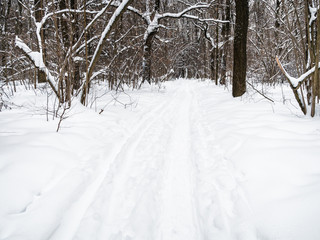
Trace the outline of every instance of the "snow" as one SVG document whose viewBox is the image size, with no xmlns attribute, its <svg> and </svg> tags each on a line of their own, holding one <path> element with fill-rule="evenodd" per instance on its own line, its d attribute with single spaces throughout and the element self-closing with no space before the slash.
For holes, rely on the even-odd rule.
<svg viewBox="0 0 320 240">
<path fill-rule="evenodd" d="M 43 59 L 43 57 L 41 51 L 42 51 L 40 48 L 40 52 L 36 51 L 32 51 L 18 36 L 16 36 L 15 41 L 15 45 L 23 51 L 31 60 L 36 67 L 39 68 L 46 73 L 47 80 L 50 81 L 50 82 L 52 86 L 55 90 L 55 92 L 58 92 L 56 88 L 56 81 L 54 77 L 49 70 L 45 65 Z"/>
<path fill-rule="evenodd" d="M 33 62 L 37 68 L 43 68 L 44 66 L 44 64 L 40 52 L 34 51 L 33 51 L 17 36 L 16 35 L 16 40 L 15 42 L 17 47 L 24 51 L 30 58 Z"/>
<path fill-rule="evenodd" d="M 309 22 L 309 24 L 310 28 L 312 24 L 315 20 L 316 22 L 317 17 L 316 17 L 318 9 L 310 6 L 309 4 L 310 19 Z"/>
<path fill-rule="evenodd" d="M 115 94 L 116 101 L 100 87 L 91 91 L 97 96 L 103 95 L 93 105 L 95 109 L 87 109 L 74 100 L 72 109 L 68 110 L 59 132 L 55 132 L 59 119 L 46 121 L 46 95 L 39 90 L 22 91 L 22 86 L 12 100 L 18 107 L 0 112 L 0 239 L 79 239 L 138 240 L 213 239 L 226 240 L 283 239 L 298 240 L 302 239 L 319 240 L 320 203 L 320 123 L 318 117 L 312 118 L 303 116 L 295 105 L 290 88 L 285 86 L 283 96 L 280 87 L 268 88 L 268 96 L 274 100 L 274 104 L 254 92 L 250 92 L 241 98 L 234 99 L 228 91 L 207 81 L 201 82 L 194 80 L 179 80 L 165 83 L 160 87 L 143 85 L 141 90 Z M 103 107 L 103 114 L 98 114 Z"/>
<path fill-rule="evenodd" d="M 295 88 L 296 88 L 300 85 L 298 84 L 304 83 L 302 82 L 306 80 L 305 79 L 313 73 L 315 72 L 315 66 L 307 71 L 297 78 L 291 76 L 284 68 L 280 62 L 278 58 L 276 58 L 277 61 L 279 66 L 284 74 L 287 78 L 291 85 Z M 320 61 L 318 64 L 318 68 L 320 68 Z"/>
</svg>

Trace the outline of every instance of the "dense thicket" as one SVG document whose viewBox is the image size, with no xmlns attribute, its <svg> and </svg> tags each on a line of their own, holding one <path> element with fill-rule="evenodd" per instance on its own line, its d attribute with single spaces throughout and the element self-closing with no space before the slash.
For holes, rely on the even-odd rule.
<svg viewBox="0 0 320 240">
<path fill-rule="evenodd" d="M 2 94 L 6 94 L 3 89 L 10 89 L 13 95 L 17 83 L 38 88 L 44 81 L 55 94 L 61 103 L 70 103 L 73 96 L 81 96 L 81 102 L 85 105 L 91 87 L 98 82 L 106 84 L 112 89 L 120 89 L 125 84 L 137 89 L 143 81 L 155 83 L 181 77 L 186 78 L 212 79 L 216 84 L 228 85 L 232 83 L 234 42 L 235 32 L 236 5 L 234 0 L 221 0 L 209 1 L 183 0 L 179 1 L 167 0 L 124 1 L 72 0 L 2 0 L 0 4 L 0 83 Z M 250 0 L 249 5 L 249 23 L 247 43 L 247 61 L 246 80 L 251 83 L 276 84 L 314 69 L 311 73 L 298 84 L 290 83 L 301 108 L 306 114 L 309 104 L 314 109 L 319 96 L 319 76 L 316 65 L 319 59 L 319 20 L 318 16 L 319 0 L 288 0 L 256 1 Z M 278 55 L 280 68 L 275 60 Z M 281 66 L 286 75 L 280 72 Z"/>
</svg>

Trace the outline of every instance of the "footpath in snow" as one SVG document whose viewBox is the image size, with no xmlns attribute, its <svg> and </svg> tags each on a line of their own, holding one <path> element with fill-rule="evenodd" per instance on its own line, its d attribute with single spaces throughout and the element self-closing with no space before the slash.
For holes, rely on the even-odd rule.
<svg viewBox="0 0 320 240">
<path fill-rule="evenodd" d="M 97 112 L 77 105 L 70 111 L 59 133 L 54 133 L 58 121 L 46 121 L 42 114 L 32 114 L 36 107 L 16 109 L 0 113 L 0 240 L 46 240 L 81 240 L 212 240 L 271 240 L 275 239 L 294 240 L 302 239 L 315 240 L 320 239 L 320 122 L 318 117 L 314 118 L 303 117 L 293 105 L 288 103 L 293 97 L 289 91 L 282 96 L 278 88 L 270 92 L 276 103 L 271 103 L 252 93 L 248 94 L 241 99 L 233 99 L 228 91 L 211 83 L 191 80 L 180 80 L 163 84 L 161 89 L 143 89 L 118 95 L 118 102 L 108 99 L 109 95 L 100 99 L 94 107 Z M 13 100 L 20 105 L 35 104 L 40 113 L 45 103 L 41 98 L 21 93 Z M 112 101 L 101 115 L 97 113 L 108 101 Z M 128 103 L 125 109 L 119 102 Z"/>
</svg>

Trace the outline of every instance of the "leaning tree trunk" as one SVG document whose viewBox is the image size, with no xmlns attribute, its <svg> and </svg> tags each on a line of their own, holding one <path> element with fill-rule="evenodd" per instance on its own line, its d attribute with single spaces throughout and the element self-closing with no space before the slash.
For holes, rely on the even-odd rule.
<svg viewBox="0 0 320 240">
<path fill-rule="evenodd" d="M 85 106 L 86 102 L 87 95 L 89 91 L 89 86 L 93 71 L 99 59 L 103 49 L 106 43 L 106 41 L 114 27 L 116 23 L 121 17 L 124 12 L 127 9 L 128 5 L 134 0 L 124 0 L 117 8 L 113 13 L 100 37 L 100 39 L 97 47 L 96 48 L 94 53 L 86 72 L 86 79 L 84 85 L 82 89 L 81 98 L 81 103 Z"/>
<path fill-rule="evenodd" d="M 246 91 L 246 81 L 247 59 L 246 47 L 247 41 L 248 19 L 249 15 L 248 4 L 248 0 L 236 0 L 236 17 L 234 43 L 234 53 L 233 76 L 233 84 L 232 93 L 233 97 L 238 97 L 243 95 Z"/>
</svg>

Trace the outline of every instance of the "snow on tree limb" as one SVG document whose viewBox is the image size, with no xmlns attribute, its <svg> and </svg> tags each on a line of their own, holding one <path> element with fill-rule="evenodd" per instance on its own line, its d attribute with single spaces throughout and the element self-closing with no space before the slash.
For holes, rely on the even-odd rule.
<svg viewBox="0 0 320 240">
<path fill-rule="evenodd" d="M 224 21 L 216 19 L 202 19 L 198 17 L 191 15 L 189 15 L 185 14 L 193 10 L 201 8 L 209 8 L 211 4 L 212 3 L 198 3 L 188 7 L 180 12 L 176 13 L 165 13 L 161 14 L 157 13 L 155 17 L 158 21 L 159 20 L 163 18 L 178 18 L 185 17 L 201 21 L 213 21 L 222 23 L 226 23 L 229 21 Z M 143 13 L 139 10 L 131 6 L 128 6 L 127 9 L 132 12 L 138 15 L 142 18 L 148 23 L 146 24 L 151 24 L 150 13 L 150 12 L 146 11 L 148 12 Z M 117 1 L 116 1 L 112 3 L 112 6 L 117 7 L 121 4 Z M 109 4 L 113 1 L 106 1 L 104 2 Z"/>
<path fill-rule="evenodd" d="M 182 11 L 178 13 L 166 13 L 159 15 L 159 19 L 164 18 L 179 18 L 183 16 L 187 13 L 193 10 L 201 8 L 209 8 L 210 6 L 210 4 L 207 4 L 200 3 L 196 4 L 187 8 Z"/>
<path fill-rule="evenodd" d="M 182 16 L 185 18 L 187 18 L 196 20 L 202 22 L 209 22 L 224 23 L 230 23 L 230 21 L 225 20 L 221 20 L 213 18 L 210 18 L 204 19 L 197 16 L 185 14 L 185 15 Z"/>
<path fill-rule="evenodd" d="M 276 60 L 279 67 L 283 73 L 286 77 L 288 81 L 296 99 L 302 112 L 306 115 L 307 111 L 307 109 L 303 95 L 302 89 L 300 89 L 301 91 L 301 95 L 298 91 L 298 89 L 306 78 L 310 75 L 315 71 L 315 68 L 311 69 L 307 72 L 299 77 L 300 78 L 295 78 L 291 77 L 283 67 L 280 62 L 278 57 L 276 57 Z"/>
<path fill-rule="evenodd" d="M 56 83 L 55 79 L 50 72 L 47 67 L 46 67 L 41 53 L 37 51 L 33 51 L 17 36 L 16 35 L 15 43 L 16 47 L 17 47 L 23 51 L 26 56 L 30 59 L 35 66 L 37 68 L 41 71 L 43 71 L 46 75 L 47 80 L 55 93 L 56 93 L 57 95 L 58 91 L 56 88 Z"/>
<path fill-rule="evenodd" d="M 276 59 L 277 62 L 279 67 L 283 73 L 286 77 L 290 84 L 294 89 L 298 89 L 301 85 L 306 79 L 308 77 L 313 73 L 315 72 L 315 66 L 297 78 L 295 78 L 289 75 L 287 71 L 284 68 L 280 62 L 280 61 L 277 56 Z M 320 63 L 318 63 L 318 68 L 320 68 Z"/>
<path fill-rule="evenodd" d="M 57 14 L 68 13 L 81 13 L 85 12 L 83 10 L 71 9 L 63 9 L 61 10 L 49 13 L 44 16 L 43 17 L 40 22 L 37 22 L 35 18 L 33 18 L 36 26 L 36 33 L 38 41 L 39 43 L 41 40 L 41 30 L 44 25 L 48 19 L 52 17 Z M 95 11 L 86 11 L 93 14 L 97 13 L 95 17 L 91 22 L 91 23 L 90 27 L 88 23 L 88 28 L 91 27 L 92 23 L 93 22 L 104 13 L 104 12 L 107 7 L 105 7 L 102 11 L 98 12 L 98 13 Z M 42 53 L 42 44 L 39 44 L 39 48 L 41 55 Z"/>
</svg>

